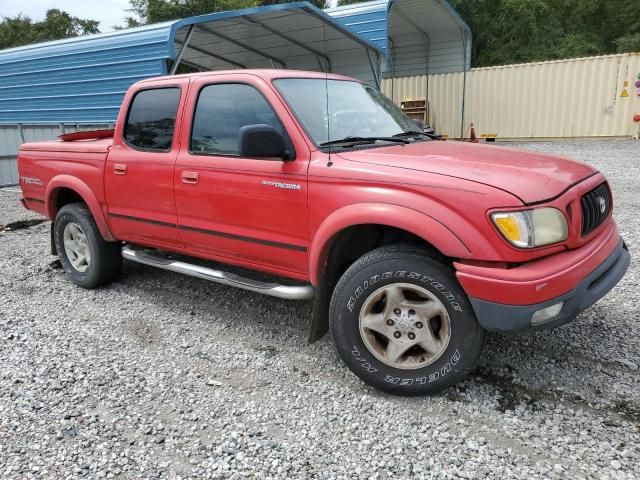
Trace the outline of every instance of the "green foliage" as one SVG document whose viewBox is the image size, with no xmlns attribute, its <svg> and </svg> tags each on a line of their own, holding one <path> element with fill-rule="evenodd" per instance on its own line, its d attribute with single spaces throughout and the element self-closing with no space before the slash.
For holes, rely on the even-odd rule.
<svg viewBox="0 0 640 480">
<path fill-rule="evenodd" d="M 52 40 L 72 37 L 94 33 L 99 33 L 98 21 L 74 17 L 63 11 L 56 9 L 51 9 L 47 11 L 45 19 L 39 22 L 34 22 L 28 17 L 20 15 L 10 18 L 5 16 L 0 22 L 0 49 Z"/>
<path fill-rule="evenodd" d="M 289 0 L 130 0 L 130 12 L 134 15 L 126 18 L 127 26 L 136 26 L 142 24 L 154 23 L 222 11 L 231 10 L 266 5 L 285 3 L 289 3 Z M 310 3 L 324 9 L 327 5 L 325 0 L 310 0 Z"/>
<path fill-rule="evenodd" d="M 624 53 L 629 52 L 640 52 L 640 33 L 635 33 L 622 36 L 615 40 L 618 52 Z"/>
<path fill-rule="evenodd" d="M 473 58 L 475 66 L 486 66 L 577 57 L 620 52 L 640 51 L 640 8 L 627 0 L 451 0 L 450 2 L 470 26 L 474 36 Z"/>
</svg>

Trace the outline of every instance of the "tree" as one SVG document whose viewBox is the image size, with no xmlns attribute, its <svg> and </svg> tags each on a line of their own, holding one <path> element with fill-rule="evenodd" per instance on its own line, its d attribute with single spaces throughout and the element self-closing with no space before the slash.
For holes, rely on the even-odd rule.
<svg viewBox="0 0 640 480">
<path fill-rule="evenodd" d="M 474 36 L 473 58 L 475 67 L 576 57 L 640 50 L 640 13 L 629 7 L 628 0 L 450 0 L 452 4 L 470 26 Z"/>
<path fill-rule="evenodd" d="M 289 3 L 289 0 L 130 0 L 130 12 L 134 14 L 126 19 L 127 26 L 135 26 L 145 24 L 154 23 L 222 11 L 274 4 Z M 326 4 L 325 0 L 311 0 L 312 3 L 321 8 L 325 8 Z"/>
<path fill-rule="evenodd" d="M 58 9 L 51 9 L 46 12 L 46 18 L 39 22 L 35 22 L 28 17 L 20 15 L 13 17 L 4 17 L 0 23 L 0 49 L 53 40 L 66 38 L 95 33 L 99 33 L 99 21 L 74 17 L 65 12 Z"/>
</svg>

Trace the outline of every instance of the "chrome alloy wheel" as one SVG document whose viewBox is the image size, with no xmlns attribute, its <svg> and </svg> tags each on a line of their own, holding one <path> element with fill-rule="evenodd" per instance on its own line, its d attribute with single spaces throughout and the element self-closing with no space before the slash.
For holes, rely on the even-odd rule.
<svg viewBox="0 0 640 480">
<path fill-rule="evenodd" d="M 361 308 L 359 320 L 360 335 L 368 350 L 380 361 L 391 367 L 405 370 L 422 368 L 436 361 L 447 348 L 451 334 L 450 318 L 444 305 L 434 294 L 419 286 L 407 283 L 396 283 L 379 288 L 368 297 Z"/>
<path fill-rule="evenodd" d="M 74 269 L 81 273 L 85 273 L 89 267 L 91 260 L 91 253 L 86 236 L 81 227 L 76 223 L 70 222 L 65 226 L 63 234 L 63 240 L 65 252 L 68 259 Z"/>
</svg>

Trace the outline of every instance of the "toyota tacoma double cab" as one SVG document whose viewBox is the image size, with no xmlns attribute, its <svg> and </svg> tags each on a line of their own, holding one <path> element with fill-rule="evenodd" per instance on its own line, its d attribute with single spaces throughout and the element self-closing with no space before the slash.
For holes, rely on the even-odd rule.
<svg viewBox="0 0 640 480">
<path fill-rule="evenodd" d="M 123 259 L 293 301 L 314 298 L 310 340 L 317 340 L 329 330 L 341 359 L 361 379 L 380 390 L 400 394 L 430 394 L 462 381 L 478 362 L 486 331 L 522 332 L 564 325 L 605 295 L 624 275 L 631 259 L 612 217 L 613 199 L 605 176 L 585 163 L 544 154 L 438 139 L 422 130 L 377 89 L 356 80 L 332 74 L 281 70 L 241 70 L 161 77 L 137 82 L 126 94 L 114 129 L 63 135 L 54 141 L 22 144 L 18 164 L 24 206 L 52 219 L 52 248 L 70 279 L 82 288 L 95 288 L 117 279 Z M 265 281 L 250 271 L 266 272 L 278 280 Z M 233 272 L 213 267 L 211 261 L 234 266 Z"/>
</svg>

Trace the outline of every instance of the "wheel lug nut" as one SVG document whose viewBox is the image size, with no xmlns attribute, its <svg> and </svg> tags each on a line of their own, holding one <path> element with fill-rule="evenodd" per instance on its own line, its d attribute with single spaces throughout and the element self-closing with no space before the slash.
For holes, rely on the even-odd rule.
<svg viewBox="0 0 640 480">
<path fill-rule="evenodd" d="M 397 331 L 394 333 L 394 337 L 396 338 L 400 338 L 401 336 L 401 332 Z"/>
<path fill-rule="evenodd" d="M 419 329 L 422 328 L 423 328 L 423 323 L 421 322 L 416 322 L 415 325 L 415 327 Z"/>
<path fill-rule="evenodd" d="M 412 332 L 411 331 L 408 335 L 409 339 L 414 340 L 415 338 L 415 334 Z"/>
<path fill-rule="evenodd" d="M 389 319 L 388 319 L 386 323 L 388 324 L 386 325 L 393 326 L 395 322 L 393 321 L 395 320 Z"/>
<path fill-rule="evenodd" d="M 412 316 L 416 314 L 414 313 L 416 313 L 414 309 L 411 309 L 407 312 Z"/>
<path fill-rule="evenodd" d="M 401 310 L 399 308 L 395 308 L 397 309 L 394 309 L 394 313 L 397 315 L 400 315 L 401 314 Z"/>
</svg>

